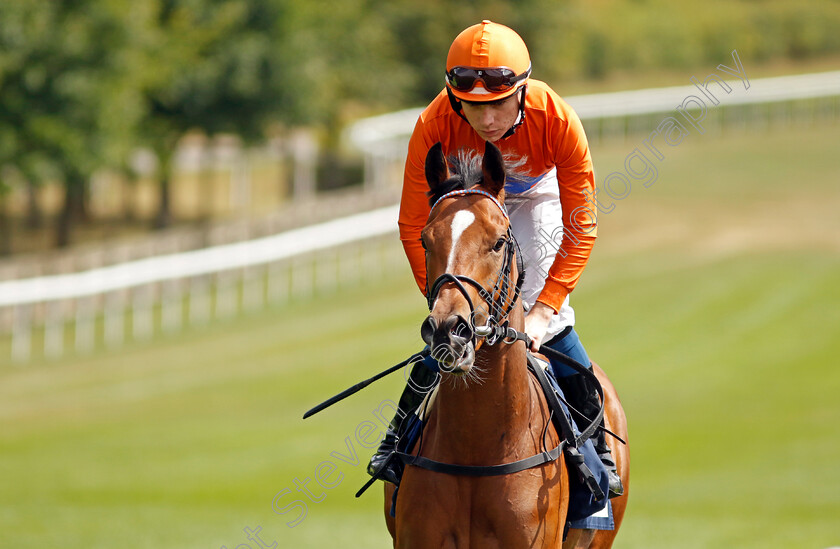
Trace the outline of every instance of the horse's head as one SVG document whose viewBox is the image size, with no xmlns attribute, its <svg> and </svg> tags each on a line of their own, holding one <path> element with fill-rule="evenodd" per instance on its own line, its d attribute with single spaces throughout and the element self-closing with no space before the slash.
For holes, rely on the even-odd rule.
<svg viewBox="0 0 840 549">
<path fill-rule="evenodd" d="M 439 142 L 431 148 L 426 158 L 425 171 L 432 208 L 421 237 L 426 253 L 426 266 L 430 314 L 422 324 L 421 335 L 444 370 L 457 374 L 467 373 L 473 365 L 477 340 L 488 335 L 491 328 L 506 320 L 518 296 L 517 269 L 509 220 L 503 205 L 505 174 L 504 160 L 499 150 L 488 141 L 483 158 L 461 155 L 454 167 L 456 173 L 450 174 Z"/>
</svg>

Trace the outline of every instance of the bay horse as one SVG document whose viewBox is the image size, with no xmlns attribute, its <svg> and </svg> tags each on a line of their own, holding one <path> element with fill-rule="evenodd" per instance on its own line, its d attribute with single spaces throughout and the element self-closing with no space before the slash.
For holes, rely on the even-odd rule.
<svg viewBox="0 0 840 549">
<path fill-rule="evenodd" d="M 420 333 L 441 365 L 442 378 L 433 402 L 429 407 L 421 440 L 411 454 L 464 469 L 507 464 L 534 457 L 560 445 L 560 438 L 553 425 L 543 392 L 527 368 L 527 350 L 524 338 L 487 336 L 489 326 L 475 326 L 479 303 L 505 315 L 496 319 L 496 329 L 523 335 L 524 313 L 516 282 L 521 271 L 513 257 L 515 249 L 504 204 L 505 163 L 499 150 L 488 141 L 481 163 L 479 183 L 464 186 L 465 173 L 450 174 L 440 143 L 430 149 L 424 169 L 434 203 L 422 235 L 429 281 L 436 281 L 429 289 L 429 315 L 422 324 Z M 476 476 L 438 472 L 406 464 L 396 500 L 395 517 L 390 516 L 394 485 L 385 482 L 385 519 L 396 549 L 433 549 L 610 548 L 623 518 L 629 490 L 629 453 L 626 447 L 608 438 L 626 492 L 612 501 L 615 530 L 571 530 L 563 542 L 569 496 L 567 465 L 563 459 L 548 459 L 536 466 L 507 474 Z M 615 390 L 601 369 L 593 367 L 604 389 L 606 427 L 627 441 L 626 419 Z"/>
</svg>

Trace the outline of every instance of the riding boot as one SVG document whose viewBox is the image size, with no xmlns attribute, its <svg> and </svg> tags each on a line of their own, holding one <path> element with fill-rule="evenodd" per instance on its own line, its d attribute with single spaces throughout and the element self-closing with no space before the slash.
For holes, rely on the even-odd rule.
<svg viewBox="0 0 840 549">
<path fill-rule="evenodd" d="M 418 408 L 427 394 L 435 385 L 437 373 L 429 369 L 421 363 L 416 363 L 413 368 L 399 401 L 397 410 L 386 431 L 385 435 L 376 452 L 372 457 L 366 469 L 371 476 L 378 475 L 380 479 L 399 485 L 403 467 L 400 461 L 391 457 L 396 451 L 400 437 L 405 434 L 405 430 L 409 424 L 408 416 Z"/>
<path fill-rule="evenodd" d="M 558 382 L 563 390 L 570 406 L 573 408 L 576 421 L 582 420 L 587 422 L 598 414 L 601 405 L 599 396 L 595 387 L 580 373 L 559 379 Z M 605 424 L 602 417 L 599 427 L 591 437 L 596 451 L 608 474 L 609 480 L 609 497 L 614 498 L 623 494 L 624 488 L 610 449 L 605 440 Z"/>
</svg>

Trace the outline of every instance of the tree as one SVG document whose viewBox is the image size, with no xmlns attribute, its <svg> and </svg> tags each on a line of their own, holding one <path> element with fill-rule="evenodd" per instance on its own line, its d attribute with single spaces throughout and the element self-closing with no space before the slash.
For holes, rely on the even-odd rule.
<svg viewBox="0 0 840 549">
<path fill-rule="evenodd" d="M 280 14 L 275 6 L 256 0 L 215 1 L 166 0 L 159 3 L 156 14 L 156 38 L 147 50 L 147 58 L 155 60 L 154 75 L 144 90 L 146 115 L 141 125 L 141 139 L 155 151 L 159 159 L 160 199 L 156 227 L 165 227 L 171 222 L 170 190 L 171 162 L 178 142 L 189 130 L 200 130 L 209 136 L 224 132 L 236 134 L 249 142 L 263 137 L 265 125 L 280 112 L 282 103 L 273 84 L 278 80 L 273 72 L 274 49 L 269 30 Z"/>
<path fill-rule="evenodd" d="M 16 162 L 35 154 L 50 160 L 63 176 L 65 192 L 64 204 L 56 226 L 56 242 L 59 247 L 71 243 L 73 227 L 84 213 L 86 185 L 92 173 L 101 166 L 118 162 L 129 150 L 135 125 L 140 113 L 138 86 L 131 63 L 138 28 L 144 24 L 142 4 L 124 0 L 89 0 L 72 2 L 9 2 L 0 4 L 0 37 L 5 55 L 0 66 L 0 99 L 4 115 L 0 123 L 3 131 L 14 135 L 16 148 L 22 155 Z"/>
</svg>

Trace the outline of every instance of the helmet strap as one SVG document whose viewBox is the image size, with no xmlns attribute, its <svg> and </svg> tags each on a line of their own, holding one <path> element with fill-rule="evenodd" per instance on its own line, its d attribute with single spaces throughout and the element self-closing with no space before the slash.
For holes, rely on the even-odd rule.
<svg viewBox="0 0 840 549">
<path fill-rule="evenodd" d="M 452 108 L 456 113 L 460 117 L 465 121 L 469 123 L 466 118 L 462 111 L 462 106 L 460 100 L 452 93 L 451 89 L 447 84 L 446 88 L 449 101 Z"/>
</svg>

